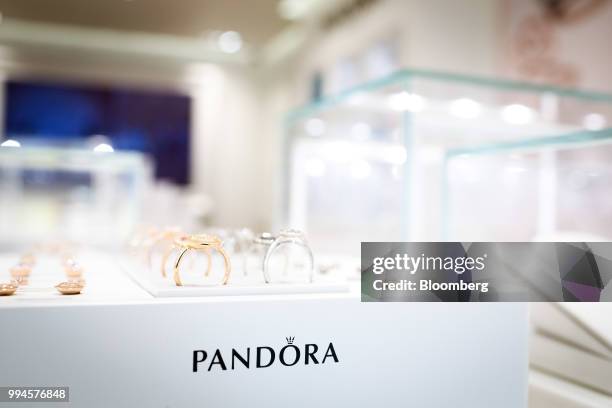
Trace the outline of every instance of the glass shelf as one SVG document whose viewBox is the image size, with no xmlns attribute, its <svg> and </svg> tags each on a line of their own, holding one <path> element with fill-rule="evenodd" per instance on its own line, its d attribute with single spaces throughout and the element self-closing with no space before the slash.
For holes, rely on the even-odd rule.
<svg viewBox="0 0 612 408">
<path fill-rule="evenodd" d="M 0 151 L 0 237 L 0 245 L 4 248 L 16 248 L 36 244 L 49 239 L 63 240 L 108 247 L 121 245 L 129 236 L 138 222 L 143 206 L 144 194 L 151 180 L 151 165 L 142 154 L 128 152 L 96 153 L 85 149 L 50 147 L 2 147 Z"/>
<path fill-rule="evenodd" d="M 579 133 L 592 137 L 612 122 L 612 95 L 517 82 L 418 70 L 403 70 L 381 79 L 358 86 L 290 112 L 286 118 L 283 152 L 284 176 L 282 187 L 283 224 L 305 229 L 317 251 L 358 254 L 360 241 L 395 240 L 434 241 L 450 237 L 477 236 L 480 227 L 476 225 L 464 236 L 445 224 L 453 218 L 453 205 L 445 200 L 459 196 L 447 190 L 446 174 L 454 164 L 449 161 L 449 153 L 486 145 L 521 142 L 540 143 L 560 137 L 570 138 Z M 529 236 L 526 232 L 519 234 L 500 230 L 499 237 Z M 492 182 L 501 188 L 503 179 L 498 173 Z M 528 191 L 534 180 L 526 180 L 521 187 Z M 511 164 L 499 163 L 502 168 Z M 472 170 L 477 173 L 486 168 Z"/>
</svg>

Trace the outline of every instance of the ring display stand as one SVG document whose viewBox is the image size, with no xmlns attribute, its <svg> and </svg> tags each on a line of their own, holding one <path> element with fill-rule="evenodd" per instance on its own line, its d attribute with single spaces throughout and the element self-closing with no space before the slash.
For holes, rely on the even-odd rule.
<svg viewBox="0 0 612 408">
<path fill-rule="evenodd" d="M 122 267 L 129 275 L 137 283 L 154 297 L 185 297 L 218 296 L 259 295 L 339 293 L 347 293 L 350 285 L 344 280 L 335 279 L 322 275 L 317 276 L 313 283 L 295 283 L 291 282 L 265 283 L 262 275 L 256 274 L 245 276 L 242 262 L 235 262 L 232 266 L 232 273 L 228 285 L 213 284 L 204 282 L 200 283 L 186 284 L 182 286 L 176 286 L 172 280 L 163 278 L 131 259 L 124 259 L 121 263 Z"/>
</svg>

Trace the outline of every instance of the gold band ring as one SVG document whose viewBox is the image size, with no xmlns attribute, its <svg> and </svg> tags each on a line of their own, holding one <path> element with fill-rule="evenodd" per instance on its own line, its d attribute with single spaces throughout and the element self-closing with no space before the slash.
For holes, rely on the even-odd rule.
<svg viewBox="0 0 612 408">
<path fill-rule="evenodd" d="M 220 238 L 216 236 L 203 234 L 201 235 L 181 236 L 175 240 L 175 245 L 181 250 L 174 265 L 174 280 L 177 286 L 182 286 L 182 282 L 180 276 L 180 265 L 185 254 L 190 250 L 199 251 L 204 251 L 207 255 L 208 261 L 205 276 L 209 275 L 212 265 L 211 249 L 216 251 L 224 258 L 224 274 L 222 282 L 222 285 L 227 284 L 231 270 L 231 263 L 229 258 L 223 247 L 223 244 Z"/>
<path fill-rule="evenodd" d="M 173 252 L 180 249 L 181 247 L 174 244 L 168 248 L 162 257 L 160 268 L 162 277 L 165 279 L 167 275 L 166 271 L 166 267 L 168 259 Z M 209 276 L 212 265 L 212 258 L 210 248 L 206 247 L 204 250 L 207 256 L 207 267 L 204 276 L 207 277 Z"/>
<path fill-rule="evenodd" d="M 158 245 L 165 242 L 171 244 L 168 246 L 172 247 L 172 243 L 176 238 L 182 236 L 179 230 L 175 228 L 169 228 L 167 229 L 150 233 L 149 238 L 146 244 L 146 263 L 149 268 L 153 267 L 152 266 L 153 249 Z"/>
</svg>

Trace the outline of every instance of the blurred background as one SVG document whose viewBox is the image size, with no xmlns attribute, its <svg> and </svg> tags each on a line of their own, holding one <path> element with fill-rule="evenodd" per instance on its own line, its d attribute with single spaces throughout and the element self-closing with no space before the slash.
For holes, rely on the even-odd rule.
<svg viewBox="0 0 612 408">
<path fill-rule="evenodd" d="M 122 246 L 142 226 L 174 226 L 193 231 L 216 227 L 262 231 L 291 226 L 305 230 L 316 253 L 358 258 L 361 240 L 564 241 L 610 240 L 612 233 L 612 46 L 612 0 L 261 0 L 254 2 L 235 0 L 55 0 L 0 0 L 0 248 L 7 249 L 47 239 L 67 239 L 104 247 Z M 532 406 L 598 406 L 594 401 L 610 402 L 612 370 L 612 338 L 606 317 L 585 322 L 591 314 L 555 308 L 535 315 L 560 324 L 544 327 L 534 319 L 537 336 L 565 350 L 534 362 Z M 595 359 L 592 368 L 578 374 L 572 361 L 585 361 L 577 349 Z"/>
</svg>

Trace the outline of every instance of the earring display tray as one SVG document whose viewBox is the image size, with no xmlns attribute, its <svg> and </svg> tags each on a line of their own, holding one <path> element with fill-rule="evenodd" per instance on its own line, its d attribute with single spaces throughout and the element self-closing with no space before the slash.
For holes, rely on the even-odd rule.
<svg viewBox="0 0 612 408">
<path fill-rule="evenodd" d="M 188 276 L 189 284 L 185 277 L 183 286 L 177 286 L 173 281 L 171 268 L 168 268 L 167 277 L 162 277 L 158 267 L 148 268 L 143 263 L 131 258 L 124 258 L 120 264 L 130 277 L 155 298 L 176 297 L 200 297 L 223 296 L 258 295 L 324 294 L 329 293 L 348 293 L 354 285 L 358 285 L 358 281 L 349 282 L 346 260 L 338 260 L 334 263 L 328 260 L 326 264 L 334 265 L 334 271 L 329 273 L 315 273 L 313 282 L 301 281 L 292 281 L 290 276 L 280 278 L 277 282 L 265 283 L 261 271 L 245 274 L 243 265 L 240 261 L 234 263 L 228 284 L 222 285 L 214 278 L 206 279 L 202 271 L 195 273 L 183 272 L 181 276 Z M 158 265 L 160 260 L 154 259 L 151 265 Z"/>
<path fill-rule="evenodd" d="M 78 251 L 74 256 L 76 261 L 84 267 L 83 278 L 85 282 L 85 287 L 79 295 L 62 295 L 55 289 L 55 285 L 67 280 L 59 257 L 45 254 L 36 256 L 36 263 L 33 267 L 28 284 L 19 287 L 14 295 L 8 296 L 0 296 L 0 306 L 33 305 L 37 306 L 94 303 L 109 303 L 139 301 L 151 299 L 150 294 L 143 290 L 130 279 L 118 266 L 112 257 L 99 252 L 91 251 Z M 0 254 L 0 282 L 8 282 L 12 279 L 8 270 L 17 263 L 22 253 L 15 252 Z"/>
</svg>

